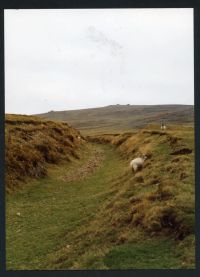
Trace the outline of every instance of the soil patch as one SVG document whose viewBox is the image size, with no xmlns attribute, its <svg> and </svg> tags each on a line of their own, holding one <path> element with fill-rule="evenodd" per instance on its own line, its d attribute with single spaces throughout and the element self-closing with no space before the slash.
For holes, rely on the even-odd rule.
<svg viewBox="0 0 200 277">
<path fill-rule="evenodd" d="M 175 151 L 170 154 L 172 155 L 180 155 L 191 154 L 192 153 L 192 149 L 186 148 L 180 148 L 182 149 L 175 150 Z"/>
<path fill-rule="evenodd" d="M 104 159 L 104 152 L 100 150 L 95 149 L 94 152 L 87 162 L 85 163 L 80 167 L 75 168 L 71 171 L 69 172 L 63 177 L 64 181 L 66 181 L 68 182 L 82 180 L 86 178 L 92 174 L 96 170 L 100 167 Z"/>
</svg>

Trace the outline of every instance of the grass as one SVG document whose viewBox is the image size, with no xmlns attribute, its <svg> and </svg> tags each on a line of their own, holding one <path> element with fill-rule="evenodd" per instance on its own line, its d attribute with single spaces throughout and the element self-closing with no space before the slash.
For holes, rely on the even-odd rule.
<svg viewBox="0 0 200 277">
<path fill-rule="evenodd" d="M 171 269 L 178 269 L 180 266 L 180 261 L 181 253 L 180 248 L 178 252 L 173 243 L 169 240 L 157 238 L 158 239 L 148 240 L 144 242 L 124 244 L 113 248 L 107 253 L 104 259 L 105 263 L 109 269 L 166 269 L 170 268 Z"/>
<path fill-rule="evenodd" d="M 6 189 L 8 193 L 14 190 L 26 180 L 26 177 L 39 178 L 47 175 L 47 164 L 54 164 L 58 163 L 62 160 L 70 161 L 71 157 L 75 157 L 79 158 L 78 153 L 79 148 L 83 144 L 83 140 L 77 138 L 81 135 L 79 132 L 71 127 L 66 123 L 61 123 L 39 119 L 38 117 L 17 115 L 6 115 L 5 141 L 6 141 L 5 157 L 6 165 Z"/>
<path fill-rule="evenodd" d="M 165 133 L 158 131 L 159 126 L 147 130 L 142 130 L 136 134 L 118 135 L 119 136 L 105 135 L 94 136 L 90 139 L 102 143 L 109 143 L 116 147 L 116 151 L 119 151 L 126 158 L 137 157 L 141 152 L 149 155 L 144 169 L 132 176 L 128 173 L 123 175 L 121 179 L 116 180 L 116 185 L 119 189 L 118 193 L 108 206 L 108 210 L 104 212 L 104 218 L 108 217 L 108 220 L 118 229 L 122 227 L 127 228 L 127 234 L 122 239 L 130 241 L 131 236 L 130 231 L 127 227 L 137 228 L 149 236 L 159 236 L 161 235 L 174 237 L 178 241 L 182 241 L 182 251 L 185 252 L 183 259 L 185 267 L 194 267 L 194 220 L 195 218 L 194 195 L 194 151 L 189 154 L 183 154 L 171 155 L 175 150 L 183 148 L 194 150 L 194 135 L 193 130 L 187 127 L 183 128 L 172 129 Z M 190 236 L 193 242 L 189 245 L 183 242 L 187 241 Z M 187 245 L 187 250 L 190 255 L 189 260 L 185 251 L 186 247 L 183 245 Z"/>
<path fill-rule="evenodd" d="M 94 144 L 86 143 L 80 154 L 81 159 L 72 158 L 72 163 L 62 161 L 59 165 L 48 164 L 48 176 L 28 183 L 19 190 L 7 196 L 6 218 L 7 222 L 7 269 L 84 269 L 173 268 L 195 268 L 194 250 L 195 246 L 194 225 L 194 138 L 193 128 L 176 126 L 163 133 L 159 131 L 159 126 L 150 126 L 136 133 L 116 134 L 92 136 L 89 140 L 99 142 Z M 141 153 L 147 154 L 148 158 L 143 169 L 133 175 L 129 167 L 130 160 Z M 104 158 L 98 160 L 98 166 L 91 170 L 89 160 L 99 155 Z M 191 149 L 192 153 L 172 154 L 183 148 Z M 67 176 L 76 176 L 71 181 Z M 80 178 L 79 170 L 85 177 Z"/>
<path fill-rule="evenodd" d="M 65 120 L 73 126 L 81 131 L 85 135 L 99 134 L 111 132 L 126 132 L 130 131 L 134 129 L 140 129 L 150 124 L 157 123 L 159 124 L 164 123 L 168 125 L 176 124 L 184 124 L 184 125 L 193 123 L 194 117 L 194 107 L 190 105 L 111 105 L 105 107 L 86 109 L 67 111 L 53 111 L 46 113 L 40 115 L 40 116 L 48 119 L 57 120 Z"/>
<path fill-rule="evenodd" d="M 95 175 L 84 181 L 66 183 L 57 177 L 64 174 L 68 170 L 73 170 L 64 164 L 61 166 L 52 168 L 49 172 L 49 176 L 41 180 L 35 181 L 31 184 L 17 192 L 7 196 L 7 269 L 38 269 L 45 268 L 44 264 L 48 264 L 48 255 L 54 254 L 56 249 L 60 248 L 66 243 L 72 244 L 71 237 L 66 240 L 66 234 L 76 232 L 76 229 L 82 228 L 90 220 L 95 217 L 96 213 L 101 206 L 103 201 L 109 197 L 108 190 L 108 180 L 112 177 L 116 170 L 120 173 L 119 156 L 107 147 L 102 147 L 106 156 L 103 166 L 99 168 Z M 85 152 L 85 158 L 81 161 L 74 161 L 79 166 L 86 161 L 90 151 Z M 20 216 L 16 215 L 20 212 Z"/>
</svg>

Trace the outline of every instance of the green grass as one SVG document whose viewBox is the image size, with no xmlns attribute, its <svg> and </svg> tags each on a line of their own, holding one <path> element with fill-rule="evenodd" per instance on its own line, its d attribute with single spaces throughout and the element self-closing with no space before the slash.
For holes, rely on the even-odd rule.
<svg viewBox="0 0 200 277">
<path fill-rule="evenodd" d="M 140 236 L 144 230 L 145 233 L 139 241 L 134 238 L 134 244 L 136 240 L 140 244 L 142 240 L 147 239 L 149 235 L 157 239 L 161 234 L 168 237 L 170 241 L 174 236 L 177 239 L 171 243 L 181 248 L 182 257 L 179 262 L 179 268 L 193 268 L 195 263 L 194 250 L 194 225 L 195 221 L 194 194 L 194 165 L 193 160 L 194 156 L 193 152 L 188 155 L 170 155 L 174 147 L 187 147 L 194 150 L 194 134 L 192 129 L 185 128 L 178 126 L 177 131 L 175 128 L 160 136 L 158 128 L 157 130 L 142 131 L 137 134 L 127 138 L 120 146 L 117 146 L 123 136 L 107 136 L 103 135 L 96 138 L 103 142 L 105 138 L 112 144 L 116 145 L 118 150 L 127 158 L 139 155 L 139 153 L 148 153 L 152 156 L 146 160 L 146 168 L 132 176 L 128 174 L 118 180 L 119 182 L 115 185 L 119 188 L 119 192 L 110 202 L 109 209 L 104 212 L 104 218 L 108 217 L 110 222 L 119 230 L 121 227 L 121 234 L 122 240 L 119 238 L 119 243 L 132 242 L 132 237 L 136 229 L 140 229 Z M 181 137 L 181 141 L 170 145 L 170 141 L 177 137 Z M 135 146 L 137 151 L 133 153 Z M 184 172 L 185 178 L 181 177 Z M 186 242 L 191 240 L 191 244 Z M 177 158 L 176 162 L 172 161 Z"/>
<path fill-rule="evenodd" d="M 49 176 L 36 181 L 32 181 L 21 189 L 7 196 L 7 237 L 7 269 L 94 269 L 163 268 L 194 268 L 194 182 L 193 153 L 188 155 L 170 155 L 172 150 L 169 141 L 170 136 L 181 136 L 185 145 L 193 150 L 193 132 L 188 130 L 184 132 L 180 129 L 179 131 L 172 131 L 162 136 L 154 133 L 141 131 L 134 135 L 127 136 L 121 145 L 117 145 L 123 136 L 110 136 L 113 146 L 100 144 L 89 144 L 81 154 L 81 160 L 74 159 L 71 163 L 64 163 L 57 165 L 51 165 L 48 170 Z M 103 153 L 104 159 L 98 168 L 84 179 L 66 182 L 65 176 L 72 173 L 76 175 L 76 169 L 86 164 L 96 149 Z M 151 154 L 141 172 L 133 174 L 129 167 L 129 160 L 142 151 Z M 180 176 L 184 171 L 188 176 L 180 180 Z M 179 158 L 179 162 L 173 162 L 174 158 Z M 138 150 L 133 152 L 136 145 Z M 160 181 L 159 187 L 155 184 Z M 176 147 L 180 146 L 178 141 Z M 20 211 L 21 215 L 17 215 Z"/>
<path fill-rule="evenodd" d="M 177 251 L 174 246 L 174 245 L 171 241 L 158 238 L 156 239 L 148 240 L 144 242 L 135 243 L 130 244 L 126 244 L 114 247 L 108 252 L 104 259 L 105 263 L 109 269 L 165 269 L 169 268 L 172 269 L 176 269 L 180 268 L 180 264 L 181 250 Z"/>
<path fill-rule="evenodd" d="M 98 169 L 96 173 L 92 176 L 83 181 L 66 183 L 59 178 L 70 169 L 65 164 L 52 168 L 48 177 L 33 182 L 19 191 L 11 195 L 7 196 L 7 237 L 7 269 L 39 269 L 44 268 L 44 264 L 48 263 L 48 255 L 57 249 L 61 248 L 63 244 L 70 243 L 74 243 L 69 236 L 65 241 L 62 237 L 71 232 L 75 232 L 75 230 L 83 227 L 87 222 L 93 218 L 102 204 L 109 196 L 108 192 L 109 180 L 117 171 L 119 175 L 122 170 L 120 161 L 121 157 L 107 146 L 102 147 L 105 154 L 105 160 L 102 167 Z M 74 166 L 80 166 L 81 163 L 84 163 L 90 153 L 85 153 L 85 160 L 80 161 L 76 161 Z M 21 216 L 17 216 L 20 211 Z"/>
</svg>

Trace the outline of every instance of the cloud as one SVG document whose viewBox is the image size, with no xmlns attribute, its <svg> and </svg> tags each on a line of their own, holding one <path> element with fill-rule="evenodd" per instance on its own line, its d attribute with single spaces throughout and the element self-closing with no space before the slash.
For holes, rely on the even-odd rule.
<svg viewBox="0 0 200 277">
<path fill-rule="evenodd" d="M 193 17 L 192 9 L 107 9 L 89 10 L 5 10 L 5 83 L 6 113 L 25 113 L 29 114 L 45 112 L 49 110 L 63 110 L 102 106 L 113 104 L 170 104 L 194 104 Z"/>
</svg>

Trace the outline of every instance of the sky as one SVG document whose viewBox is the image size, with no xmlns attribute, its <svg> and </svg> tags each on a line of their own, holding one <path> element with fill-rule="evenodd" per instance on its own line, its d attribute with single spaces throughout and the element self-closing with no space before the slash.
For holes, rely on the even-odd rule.
<svg viewBox="0 0 200 277">
<path fill-rule="evenodd" d="M 193 9 L 186 9 L 85 9 L 41 10 L 5 10 L 5 105 L 6 113 L 27 114 L 34 114 L 46 112 L 51 110 L 58 111 L 98 107 L 117 104 L 149 105 L 156 104 L 194 104 L 193 25 Z"/>
</svg>

